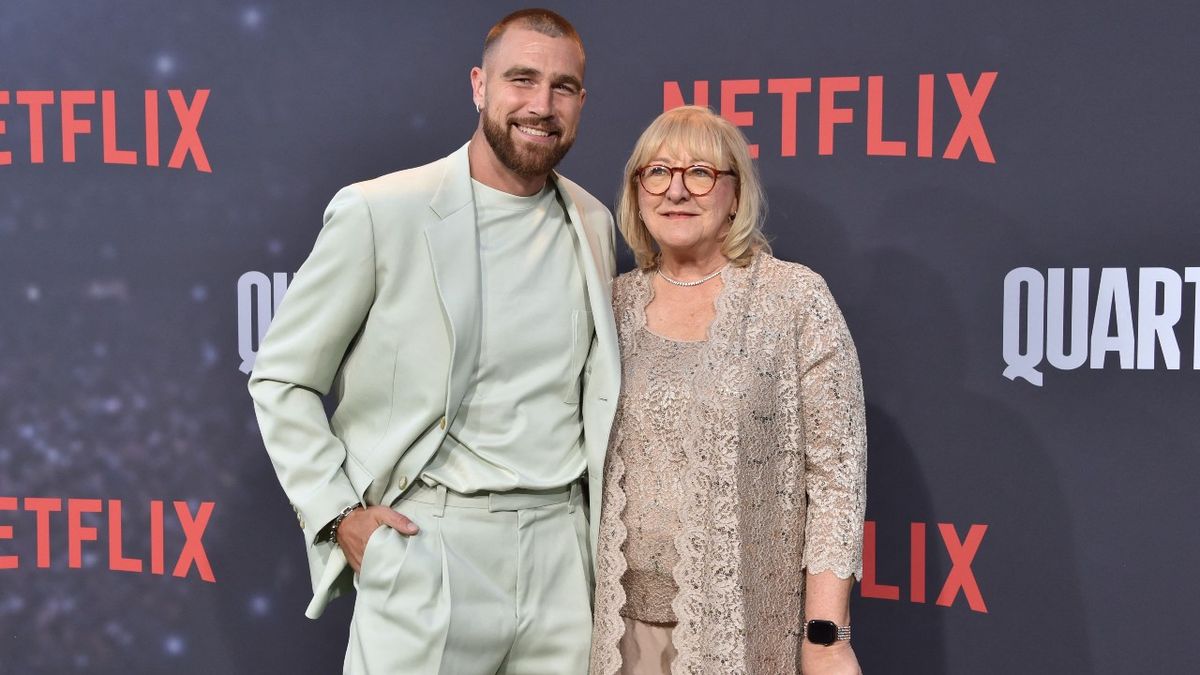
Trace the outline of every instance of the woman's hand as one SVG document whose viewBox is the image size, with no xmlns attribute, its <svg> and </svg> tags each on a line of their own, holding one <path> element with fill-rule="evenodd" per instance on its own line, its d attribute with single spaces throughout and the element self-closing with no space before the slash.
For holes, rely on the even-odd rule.
<svg viewBox="0 0 1200 675">
<path fill-rule="evenodd" d="M 802 643 L 801 652 L 801 675 L 862 675 L 861 670 L 849 641 L 839 641 L 827 646 L 806 642 Z"/>
</svg>

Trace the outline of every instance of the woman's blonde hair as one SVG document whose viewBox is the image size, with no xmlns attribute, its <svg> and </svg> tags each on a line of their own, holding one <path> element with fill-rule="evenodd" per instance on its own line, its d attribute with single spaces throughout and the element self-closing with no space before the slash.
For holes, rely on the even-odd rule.
<svg viewBox="0 0 1200 675">
<path fill-rule="evenodd" d="M 658 249 L 639 213 L 637 192 L 639 185 L 635 172 L 664 148 L 713 163 L 719 169 L 736 171 L 738 205 L 736 213 L 721 247 L 722 252 L 735 266 L 746 266 L 755 252 L 771 250 L 762 230 L 766 209 L 766 202 L 756 167 L 749 156 L 747 141 L 738 128 L 705 106 L 683 106 L 663 113 L 651 123 L 639 138 L 625 167 L 625 178 L 618 198 L 617 224 L 626 242 L 632 250 L 638 267 L 645 270 L 656 268 L 658 260 Z"/>
</svg>

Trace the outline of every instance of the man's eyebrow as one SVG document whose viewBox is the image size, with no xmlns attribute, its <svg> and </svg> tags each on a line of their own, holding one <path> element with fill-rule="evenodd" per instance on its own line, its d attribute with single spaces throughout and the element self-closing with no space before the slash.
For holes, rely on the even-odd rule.
<svg viewBox="0 0 1200 675">
<path fill-rule="evenodd" d="M 541 74 L 541 72 L 534 68 L 526 66 L 514 66 L 505 71 L 502 75 L 502 77 L 507 78 L 522 76 L 536 76 Z"/>
</svg>

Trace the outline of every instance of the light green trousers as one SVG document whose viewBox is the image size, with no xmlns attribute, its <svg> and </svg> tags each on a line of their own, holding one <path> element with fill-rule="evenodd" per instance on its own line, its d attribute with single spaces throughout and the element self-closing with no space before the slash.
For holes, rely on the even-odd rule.
<svg viewBox="0 0 1200 675">
<path fill-rule="evenodd" d="M 586 508 L 577 484 L 556 494 L 506 493 L 470 497 L 419 485 L 392 507 L 416 522 L 421 532 L 409 538 L 385 525 L 370 536 L 356 583 L 357 595 L 343 672 L 355 675 L 586 675 L 590 647 L 592 574 Z"/>
</svg>

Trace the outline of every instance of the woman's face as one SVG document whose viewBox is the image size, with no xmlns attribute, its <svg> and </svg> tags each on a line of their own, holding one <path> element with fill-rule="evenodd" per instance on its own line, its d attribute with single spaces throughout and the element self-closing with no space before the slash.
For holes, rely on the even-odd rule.
<svg viewBox="0 0 1200 675">
<path fill-rule="evenodd" d="M 639 179 L 637 186 L 639 211 L 652 237 L 664 252 L 684 254 L 694 257 L 706 257 L 717 251 L 730 226 L 731 216 L 737 209 L 736 189 L 738 177 L 725 174 L 719 175 L 710 191 L 700 196 L 692 195 L 685 185 L 683 172 L 676 171 L 672 173 L 667 191 L 659 196 L 650 194 Z M 644 165 L 659 165 L 671 168 L 683 168 L 697 166 L 723 171 L 732 169 L 683 151 L 661 148 Z"/>
</svg>

